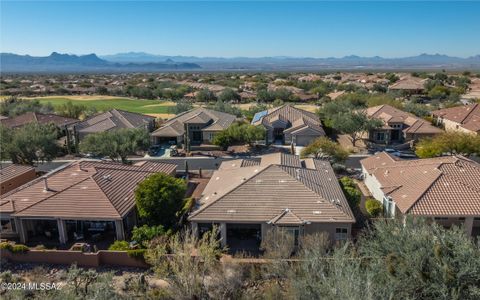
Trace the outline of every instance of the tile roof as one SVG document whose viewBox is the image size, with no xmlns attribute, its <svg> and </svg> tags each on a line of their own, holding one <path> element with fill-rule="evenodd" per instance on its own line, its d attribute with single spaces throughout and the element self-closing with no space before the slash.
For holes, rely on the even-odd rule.
<svg viewBox="0 0 480 300">
<path fill-rule="evenodd" d="M 235 121 L 236 117 L 233 115 L 204 108 L 197 108 L 192 110 L 182 113 L 167 121 L 162 126 L 152 133 L 152 136 L 165 137 L 180 136 L 184 134 L 184 123 L 195 123 L 208 125 L 201 130 L 206 131 L 220 131 L 227 128 Z"/>
<path fill-rule="evenodd" d="M 458 123 L 459 123 L 461 127 L 474 132 L 480 132 L 480 104 L 476 103 L 476 104 L 454 107 L 450 108 L 446 108 L 434 111 L 431 113 L 435 116 Z"/>
<path fill-rule="evenodd" d="M 428 134 L 435 134 L 442 133 L 442 130 L 432 125 L 427 121 L 417 117 L 414 115 L 393 107 L 389 105 L 378 105 L 380 106 L 371 107 L 366 110 L 367 116 L 371 118 L 375 118 L 379 119 L 383 121 L 385 125 L 389 125 L 391 123 L 401 123 L 407 127 L 402 130 L 407 133 Z"/>
<path fill-rule="evenodd" d="M 21 165 L 13 164 L 12 164 L 5 167 L 0 168 L 0 183 L 2 183 L 33 170 L 36 170 L 31 166 Z"/>
<path fill-rule="evenodd" d="M 455 216 L 480 215 L 480 168 L 479 164 L 460 156 L 450 156 L 427 159 L 405 160 L 399 159 L 383 152 L 360 161 L 363 167 L 378 180 L 384 193 L 392 198 L 401 212 L 429 216 Z"/>
<path fill-rule="evenodd" d="M 176 165 L 152 162 L 141 162 L 131 165 L 125 165 L 118 163 L 98 161 L 78 161 L 70 164 L 22 186 L 2 196 L 0 200 L 0 213 L 12 213 L 16 216 L 23 217 L 49 217 L 77 219 L 119 219 L 125 216 L 135 205 L 134 196 L 134 191 L 139 182 L 151 174 L 159 172 L 174 174 L 176 170 Z"/>
<path fill-rule="evenodd" d="M 404 77 L 399 80 L 393 84 L 389 86 L 389 89 L 398 90 L 425 90 L 424 85 L 426 81 L 425 79 L 420 78 L 408 77 Z"/>
<path fill-rule="evenodd" d="M 7 127 L 12 128 L 20 127 L 25 125 L 29 123 L 37 123 L 42 125 L 52 123 L 59 127 L 71 125 L 80 121 L 72 118 L 68 118 L 61 116 L 53 114 L 45 114 L 34 112 L 28 112 L 21 115 L 9 118 L 2 119 L 0 120 L 1 124 Z"/>
<path fill-rule="evenodd" d="M 78 132 L 89 133 L 100 132 L 107 131 L 112 129 L 131 128 L 139 128 L 143 127 L 153 121 L 155 118 L 150 116 L 134 113 L 116 109 L 112 109 L 112 110 L 92 116 L 74 126 Z"/>
<path fill-rule="evenodd" d="M 278 153 L 262 158 L 258 165 L 242 166 L 243 160 L 223 162 L 218 171 L 214 172 L 204 191 L 203 196 L 198 203 L 199 207 L 189 218 L 193 221 L 230 221 L 253 222 L 305 222 L 356 222 L 331 166 L 328 162 L 308 158 L 308 163 L 299 160 L 296 156 Z"/>
<path fill-rule="evenodd" d="M 288 129 L 285 130 L 285 132 L 289 132 L 294 135 L 296 132 L 306 128 L 309 128 L 317 132 L 322 135 L 326 135 L 324 131 L 319 118 L 316 114 L 294 107 L 287 104 L 282 106 L 268 110 L 266 113 L 262 112 L 258 113 L 258 117 L 254 117 L 252 121 L 252 125 L 263 125 L 270 128 L 273 127 L 273 122 L 280 120 L 286 123 Z"/>
</svg>

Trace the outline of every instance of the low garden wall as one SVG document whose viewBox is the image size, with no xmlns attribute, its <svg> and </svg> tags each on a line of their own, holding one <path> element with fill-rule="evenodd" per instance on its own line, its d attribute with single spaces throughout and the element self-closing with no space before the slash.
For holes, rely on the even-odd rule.
<svg viewBox="0 0 480 300">
<path fill-rule="evenodd" d="M 31 250 L 24 252 L 19 252 L 15 253 L 8 250 L 0 250 L 0 256 L 2 259 L 6 259 L 13 262 L 34 263 L 59 264 L 70 265 L 75 263 L 79 266 L 88 267 L 111 266 L 136 267 L 141 268 L 148 268 L 150 267 L 142 258 L 130 257 L 126 251 L 111 251 L 101 250 L 95 253 L 84 253 L 80 251 L 58 250 Z"/>
</svg>

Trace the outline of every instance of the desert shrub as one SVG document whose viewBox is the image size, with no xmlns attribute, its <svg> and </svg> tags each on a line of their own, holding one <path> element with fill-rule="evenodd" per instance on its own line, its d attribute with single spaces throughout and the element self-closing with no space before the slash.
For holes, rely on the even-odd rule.
<svg viewBox="0 0 480 300">
<path fill-rule="evenodd" d="M 368 213 L 371 217 L 379 217 L 383 210 L 383 206 L 380 202 L 375 199 L 370 198 L 366 200 L 365 205 L 366 209 Z"/>
<path fill-rule="evenodd" d="M 142 246 L 146 247 L 148 242 L 154 238 L 161 235 L 164 235 L 165 233 L 164 227 L 160 225 L 156 226 L 152 226 L 144 225 L 140 227 L 135 226 L 133 230 L 132 231 L 132 239 Z"/>
<path fill-rule="evenodd" d="M 116 240 L 114 243 L 109 246 L 108 250 L 115 251 L 123 251 L 128 250 L 130 249 L 129 244 L 127 241 L 121 240 Z"/>
</svg>

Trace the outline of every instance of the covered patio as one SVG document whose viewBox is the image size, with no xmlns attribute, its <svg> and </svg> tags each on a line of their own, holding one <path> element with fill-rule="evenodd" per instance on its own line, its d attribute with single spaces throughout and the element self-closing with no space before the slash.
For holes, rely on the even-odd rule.
<svg viewBox="0 0 480 300">
<path fill-rule="evenodd" d="M 40 244 L 49 247 L 60 246 L 64 248 L 71 244 L 78 242 L 85 242 L 95 244 L 105 244 L 104 241 L 109 241 L 108 246 L 115 240 L 125 240 L 124 220 L 76 220 L 52 219 L 18 218 L 16 222 L 20 242 L 29 245 L 35 246 Z"/>
</svg>

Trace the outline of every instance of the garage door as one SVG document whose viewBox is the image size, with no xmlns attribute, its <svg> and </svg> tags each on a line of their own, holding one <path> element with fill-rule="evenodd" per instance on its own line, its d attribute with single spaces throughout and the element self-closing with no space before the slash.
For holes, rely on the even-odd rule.
<svg viewBox="0 0 480 300">
<path fill-rule="evenodd" d="M 305 146 L 309 144 L 315 137 L 316 136 L 299 135 L 297 135 L 296 138 L 296 145 L 301 146 Z"/>
</svg>

